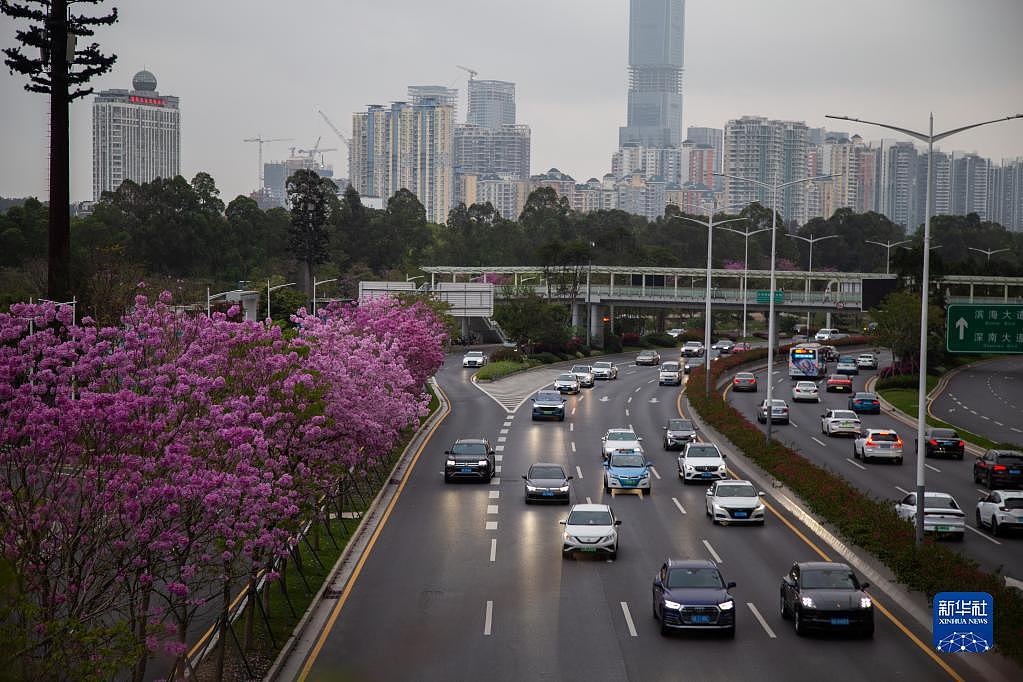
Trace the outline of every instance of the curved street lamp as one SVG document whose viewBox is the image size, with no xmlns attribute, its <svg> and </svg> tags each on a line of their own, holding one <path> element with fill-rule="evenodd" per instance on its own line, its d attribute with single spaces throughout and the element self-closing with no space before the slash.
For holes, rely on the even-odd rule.
<svg viewBox="0 0 1023 682">
<path fill-rule="evenodd" d="M 885 242 L 882 242 L 870 240 L 865 240 L 865 243 L 877 245 L 886 249 L 886 269 L 885 274 L 890 274 L 890 253 L 892 248 L 909 242 L 911 240 L 904 240 L 896 242 L 892 242 L 889 240 Z"/>
<path fill-rule="evenodd" d="M 785 233 L 786 237 L 798 239 L 806 242 L 810 245 L 809 252 L 809 258 L 808 273 L 812 275 L 812 259 L 813 245 L 817 242 L 832 238 L 836 238 L 840 235 L 829 235 L 818 237 L 814 237 L 811 233 L 810 237 L 806 237 L 799 235 Z M 808 306 L 807 315 L 807 319 L 806 332 L 807 340 L 809 340 L 811 312 Z M 805 289 L 806 301 L 809 302 L 810 286 L 810 277 L 808 276 Z"/>
<path fill-rule="evenodd" d="M 272 321 L 271 308 L 271 292 L 287 287 L 297 285 L 293 282 L 270 287 L 271 281 L 269 277 L 267 280 L 267 319 Z"/>
<path fill-rule="evenodd" d="M 993 123 L 1022 118 L 1023 113 L 959 127 L 935 135 L 933 112 L 929 117 L 928 133 L 923 133 L 885 123 L 868 121 L 846 116 L 825 115 L 829 118 L 877 126 L 905 134 L 928 145 L 925 211 L 923 260 L 921 294 L 921 314 L 919 358 L 920 363 L 918 387 L 916 493 L 917 497 L 916 520 L 916 541 L 918 545 L 923 544 L 924 534 L 925 484 L 925 443 L 924 436 L 926 413 L 926 403 L 927 343 L 930 254 L 930 225 L 933 203 L 933 184 L 934 168 L 933 143 L 964 131 Z"/>
<path fill-rule="evenodd" d="M 1009 251 L 1012 250 L 1008 248 L 994 249 L 984 249 L 973 247 L 968 247 L 969 250 L 988 255 L 987 256 L 987 262 L 989 263 L 992 255 L 998 253 Z"/>
</svg>

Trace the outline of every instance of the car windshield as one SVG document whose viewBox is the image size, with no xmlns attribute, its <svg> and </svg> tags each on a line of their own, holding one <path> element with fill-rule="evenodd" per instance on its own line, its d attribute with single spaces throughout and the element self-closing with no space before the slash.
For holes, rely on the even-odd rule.
<svg viewBox="0 0 1023 682">
<path fill-rule="evenodd" d="M 589 373 L 591 370 L 590 366 L 582 365 L 576 365 L 572 367 L 571 373 Z"/>
<path fill-rule="evenodd" d="M 833 418 L 838 419 L 854 420 L 858 420 L 858 417 L 855 412 L 850 411 L 846 410 L 837 410 L 833 412 Z"/>
<path fill-rule="evenodd" d="M 846 382 L 850 382 L 851 380 L 844 376 L 840 375 L 831 375 L 829 378 L 830 381 Z"/>
<path fill-rule="evenodd" d="M 698 341 L 689 341 L 684 344 L 687 347 L 697 347 L 702 346 L 702 343 Z"/>
<path fill-rule="evenodd" d="M 534 466 L 529 469 L 528 477 L 532 479 L 565 479 L 564 471 L 559 466 Z"/>
<path fill-rule="evenodd" d="M 956 439 L 959 437 L 956 431 L 949 429 L 942 429 L 932 429 L 930 433 L 931 437 L 936 438 L 951 438 Z"/>
<path fill-rule="evenodd" d="M 571 513 L 567 520 L 567 525 L 596 526 L 609 526 L 612 522 L 610 513 L 602 510 L 586 511 L 578 510 Z"/>
<path fill-rule="evenodd" d="M 549 391 L 544 391 L 537 393 L 536 399 L 539 401 L 552 401 L 561 402 L 561 398 L 560 394 L 555 392 Z"/>
<path fill-rule="evenodd" d="M 480 351 L 470 351 L 465 355 L 468 357 L 482 357 L 484 354 Z"/>
<path fill-rule="evenodd" d="M 854 575 L 845 570 L 803 570 L 800 577 L 801 585 L 803 588 L 814 589 L 858 589 L 858 583 Z"/>
<path fill-rule="evenodd" d="M 632 454 L 613 454 L 610 459 L 610 465 L 613 467 L 645 467 L 645 460 L 642 455 Z"/>
<path fill-rule="evenodd" d="M 685 458 L 720 458 L 720 454 L 716 447 L 712 445 L 693 445 L 688 448 L 685 453 Z"/>
<path fill-rule="evenodd" d="M 593 366 L 595 368 L 608 368 L 612 367 L 610 362 L 606 362 L 600 361 L 602 362 L 595 362 Z"/>
<path fill-rule="evenodd" d="M 773 408 L 778 408 L 787 406 L 784 400 L 778 399 L 773 399 L 771 402 Z M 764 404 L 766 405 L 767 400 Z"/>
<path fill-rule="evenodd" d="M 558 381 L 567 381 L 571 382 L 576 380 L 575 374 L 560 374 L 557 378 Z"/>
<path fill-rule="evenodd" d="M 678 363 L 672 362 L 666 362 L 662 364 L 661 369 L 662 372 L 669 372 L 678 371 L 679 367 Z"/>
<path fill-rule="evenodd" d="M 754 488 L 750 485 L 737 485 L 732 484 L 728 485 L 719 485 L 716 490 L 717 497 L 739 497 L 752 498 L 758 496 Z"/>
<path fill-rule="evenodd" d="M 850 356 L 840 356 L 839 360 L 837 361 L 841 364 L 846 363 L 854 363 L 854 359 Z"/>
<path fill-rule="evenodd" d="M 693 430 L 692 422 L 688 420 L 678 419 L 673 419 L 668 421 L 668 429 L 674 431 Z"/>
<path fill-rule="evenodd" d="M 676 568 L 669 570 L 667 584 L 667 588 L 712 588 L 721 589 L 725 586 L 718 570 L 714 568 L 704 567 L 697 568 Z"/>
<path fill-rule="evenodd" d="M 812 382 L 801 381 L 797 383 L 796 388 L 803 390 L 812 390 L 816 389 L 816 384 Z"/>
<path fill-rule="evenodd" d="M 486 455 L 486 450 L 484 443 L 475 442 L 457 442 L 451 449 L 452 454 L 477 455 Z"/>
<path fill-rule="evenodd" d="M 639 357 L 651 357 L 655 354 L 654 353 L 653 351 L 642 351 L 639 353 Z"/>
<path fill-rule="evenodd" d="M 1015 465 L 1023 464 L 1023 453 L 1005 453 L 997 455 L 997 461 L 1000 463 Z"/>
<path fill-rule="evenodd" d="M 736 373 L 736 378 L 743 380 L 755 379 L 755 376 L 751 373 L 738 373 L 737 375 Z"/>
<path fill-rule="evenodd" d="M 607 434 L 607 440 L 612 441 L 634 441 L 638 439 L 635 433 L 630 431 L 612 431 Z"/>
<path fill-rule="evenodd" d="M 871 401 L 876 400 L 876 396 L 871 393 L 856 393 L 854 397 L 855 400 L 866 400 Z"/>
<path fill-rule="evenodd" d="M 925 498 L 926 500 L 926 508 L 933 509 L 951 509 L 958 510 L 959 508 L 957 504 L 953 498 L 949 496 L 927 494 Z"/>
<path fill-rule="evenodd" d="M 870 439 L 876 442 L 896 442 L 898 439 L 898 434 L 891 432 L 885 432 L 879 433 L 875 432 L 870 435 Z"/>
<path fill-rule="evenodd" d="M 1013 498 L 1004 499 L 1002 505 L 1007 509 L 1023 509 L 1023 497 L 1017 497 Z"/>
</svg>

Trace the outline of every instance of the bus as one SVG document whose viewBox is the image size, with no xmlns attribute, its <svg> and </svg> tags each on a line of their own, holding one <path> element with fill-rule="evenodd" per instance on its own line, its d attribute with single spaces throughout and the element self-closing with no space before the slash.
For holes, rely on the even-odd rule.
<svg viewBox="0 0 1023 682">
<path fill-rule="evenodd" d="M 821 344 L 815 343 L 803 343 L 792 347 L 789 352 L 789 376 L 793 379 L 821 379 L 827 375 L 827 362 L 825 350 Z"/>
</svg>

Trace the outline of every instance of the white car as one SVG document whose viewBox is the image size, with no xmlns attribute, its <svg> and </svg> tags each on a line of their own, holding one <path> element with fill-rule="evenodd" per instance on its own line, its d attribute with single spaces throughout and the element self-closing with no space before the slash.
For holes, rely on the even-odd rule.
<svg viewBox="0 0 1023 682">
<path fill-rule="evenodd" d="M 842 434 L 858 436 L 861 429 L 861 421 L 858 415 L 854 411 L 842 409 L 828 409 L 821 417 L 821 432 L 826 435 L 831 436 Z"/>
<path fill-rule="evenodd" d="M 758 491 L 749 481 L 741 480 L 724 480 L 713 483 L 706 493 L 706 513 L 712 520 L 713 524 L 748 523 L 763 525 L 765 516 L 765 506 L 760 498 L 764 494 Z"/>
<path fill-rule="evenodd" d="M 798 381 L 793 385 L 792 392 L 792 398 L 793 402 L 806 401 L 820 402 L 820 394 L 818 385 L 814 382 L 810 381 Z"/>
<path fill-rule="evenodd" d="M 488 358 L 486 354 L 481 351 L 475 350 L 469 351 L 463 356 L 462 364 L 463 368 L 481 367 L 487 364 Z"/>
<path fill-rule="evenodd" d="M 837 328 L 822 328 L 815 335 L 815 340 L 820 342 L 832 340 L 839 338 L 842 336 Z"/>
<path fill-rule="evenodd" d="M 965 515 L 955 500 L 950 494 L 941 492 L 925 492 L 924 521 L 924 531 L 941 535 L 950 535 L 959 540 L 963 540 L 965 535 Z M 910 493 L 895 504 L 895 510 L 899 517 L 910 521 L 916 526 L 916 519 L 917 497 L 916 493 Z"/>
<path fill-rule="evenodd" d="M 683 357 L 698 357 L 703 355 L 705 351 L 703 343 L 699 341 L 686 341 L 682 348 L 682 353 Z"/>
<path fill-rule="evenodd" d="M 679 328 L 674 328 L 666 331 L 666 333 L 673 338 L 677 338 L 679 336 L 684 333 L 684 330 Z"/>
<path fill-rule="evenodd" d="M 681 385 L 683 372 L 679 363 L 672 361 L 662 363 L 659 369 L 658 378 L 659 385 Z"/>
<path fill-rule="evenodd" d="M 862 459 L 865 464 L 873 459 L 889 459 L 899 465 L 903 464 L 903 441 L 893 429 L 873 429 L 867 428 L 861 430 L 860 435 L 854 439 L 854 459 Z"/>
<path fill-rule="evenodd" d="M 716 350 L 723 354 L 727 354 L 731 352 L 735 344 L 732 340 L 728 339 L 720 339 L 710 347 L 714 350 Z"/>
<path fill-rule="evenodd" d="M 691 481 L 703 481 L 710 482 L 728 478 L 724 456 L 715 444 L 704 442 L 691 442 L 686 444 L 684 451 L 677 459 L 678 475 L 686 485 Z"/>
<path fill-rule="evenodd" d="M 597 361 L 592 364 L 593 375 L 595 379 L 604 379 L 608 380 L 617 379 L 618 374 L 618 370 L 614 363 L 610 361 Z"/>
<path fill-rule="evenodd" d="M 1014 530 L 1023 530 L 1023 491 L 1017 490 L 993 490 L 982 496 L 977 504 L 976 515 L 977 527 L 988 527 L 993 535 L 998 535 L 1005 531 Z"/>
<path fill-rule="evenodd" d="M 622 427 L 608 429 L 604 436 L 601 439 L 601 450 L 602 460 L 606 460 L 614 450 L 632 450 L 643 451 L 641 443 L 642 439 L 630 428 Z"/>
<path fill-rule="evenodd" d="M 770 419 L 772 424 L 777 423 L 790 424 L 789 409 L 787 404 L 784 400 L 775 398 L 769 401 L 766 399 L 762 401 L 757 413 L 757 419 L 759 423 L 767 423 L 768 417 L 768 405 L 770 401 Z"/>
<path fill-rule="evenodd" d="M 591 365 L 575 365 L 571 368 L 570 372 L 578 378 L 579 382 L 582 387 L 593 387 L 595 382 L 594 374 Z"/>
<path fill-rule="evenodd" d="M 878 369 L 878 357 L 871 353 L 860 353 L 855 360 L 858 369 Z"/>
<path fill-rule="evenodd" d="M 619 538 L 618 527 L 621 523 L 607 504 L 576 504 L 571 509 L 567 518 L 559 522 L 564 526 L 562 546 L 562 556 L 567 557 L 574 552 L 607 554 L 612 560 L 617 557 Z"/>
<path fill-rule="evenodd" d="M 579 393 L 580 389 L 580 383 L 578 378 L 573 373 L 562 373 L 557 376 L 553 384 L 554 388 L 561 393 Z"/>
</svg>

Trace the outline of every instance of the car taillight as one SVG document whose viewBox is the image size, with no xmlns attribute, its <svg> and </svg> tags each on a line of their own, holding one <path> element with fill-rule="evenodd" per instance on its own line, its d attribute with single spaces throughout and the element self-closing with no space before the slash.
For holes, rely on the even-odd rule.
<svg viewBox="0 0 1023 682">
<path fill-rule="evenodd" d="M 903 446 L 903 442 L 901 438 L 898 438 L 895 444 L 896 446 L 901 448 Z"/>
<path fill-rule="evenodd" d="M 960 447 L 964 447 L 965 444 L 963 440 L 959 440 L 961 441 L 958 441 L 958 446 Z"/>
<path fill-rule="evenodd" d="M 868 438 L 865 442 L 865 445 L 869 446 L 873 446 L 876 444 L 875 443 L 872 439 Z"/>
<path fill-rule="evenodd" d="M 993 466 L 993 470 L 996 471 L 1003 471 L 1007 470 L 1005 465 L 997 465 L 997 464 Z"/>
<path fill-rule="evenodd" d="M 933 446 L 937 446 L 938 444 L 936 440 L 934 439 L 930 439 L 929 442 L 929 444 Z"/>
<path fill-rule="evenodd" d="M 733 382 L 733 384 L 737 384 L 741 383 L 739 379 L 734 379 Z"/>
</svg>

